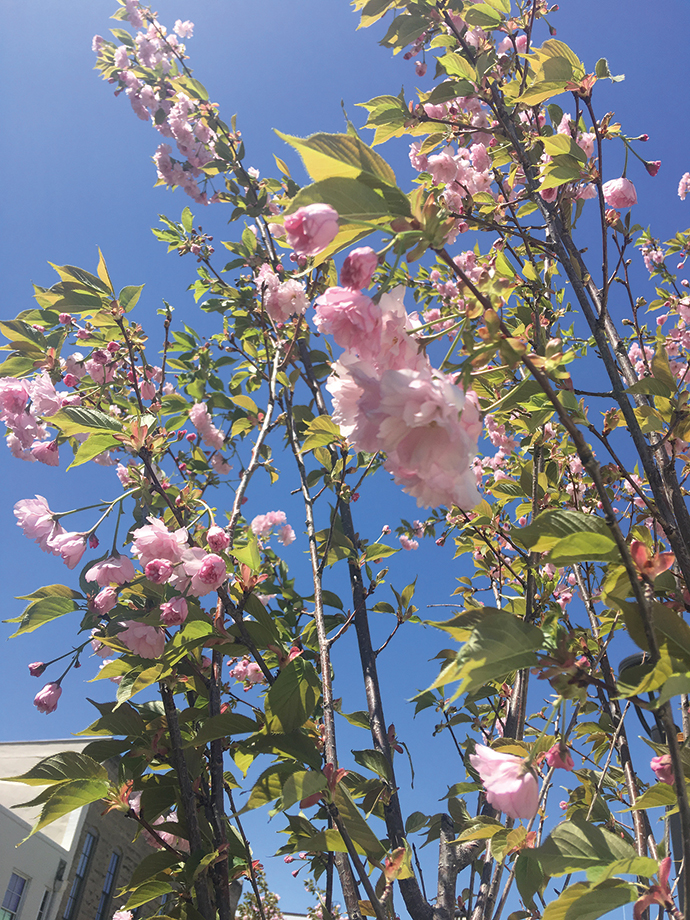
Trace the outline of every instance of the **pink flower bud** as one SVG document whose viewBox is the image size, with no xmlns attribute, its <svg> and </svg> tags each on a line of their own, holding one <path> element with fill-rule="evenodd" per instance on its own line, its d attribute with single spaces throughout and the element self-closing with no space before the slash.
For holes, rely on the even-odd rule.
<svg viewBox="0 0 690 920">
<path fill-rule="evenodd" d="M 555 744 L 546 754 L 546 761 L 549 767 L 554 767 L 564 769 L 571 772 L 574 768 L 574 762 L 572 757 L 565 745 Z"/>
<path fill-rule="evenodd" d="M 93 534 L 89 536 L 89 548 L 93 549 L 97 548 L 99 544 L 99 540 L 95 534 Z"/>
<path fill-rule="evenodd" d="M 424 77 L 426 73 L 427 69 L 427 65 L 425 62 L 421 62 L 417 61 L 415 64 L 415 69 L 416 75 L 420 77 Z"/>
<path fill-rule="evenodd" d="M 70 373 L 64 375 L 63 380 L 66 386 L 71 387 L 76 387 L 79 383 L 79 378 L 72 374 Z"/>
<path fill-rule="evenodd" d="M 358 290 L 369 286 L 373 274 L 378 264 L 378 256 L 371 247 L 360 247 L 351 251 L 344 261 L 340 274 L 341 287 L 353 290 Z"/>
<path fill-rule="evenodd" d="M 41 713 L 51 713 L 56 710 L 62 690 L 59 684 L 54 682 L 46 685 L 39 692 L 34 699 L 34 704 Z"/>
<path fill-rule="evenodd" d="M 661 160 L 657 161 L 648 161 L 644 163 L 646 169 L 648 173 L 652 176 L 656 176 L 658 172 L 661 165 Z"/>
<path fill-rule="evenodd" d="M 147 563 L 144 570 L 146 578 L 155 584 L 163 584 L 168 581 L 174 570 L 172 563 L 168 560 L 164 559 L 156 559 Z"/>
<path fill-rule="evenodd" d="M 46 669 L 47 665 L 43 662 L 35 662 L 28 665 L 28 668 L 31 676 L 38 677 L 42 675 Z"/>
<path fill-rule="evenodd" d="M 229 546 L 230 540 L 228 535 L 221 527 L 214 525 L 207 531 L 207 542 L 210 548 L 215 552 L 222 552 Z"/>
<path fill-rule="evenodd" d="M 285 217 L 284 223 L 287 234 L 287 243 L 301 256 L 313 256 L 325 249 L 337 235 L 339 227 L 338 222 L 338 213 L 328 204 L 313 204 L 301 208 Z"/>
<path fill-rule="evenodd" d="M 162 623 L 166 626 L 173 626 L 180 625 L 186 620 L 188 613 L 188 606 L 184 597 L 177 597 L 160 605 L 161 614 L 160 618 Z"/>
<path fill-rule="evenodd" d="M 613 208 L 627 208 L 637 203 L 637 197 L 635 188 L 632 182 L 626 178 L 621 178 L 610 180 L 603 185 L 602 189 L 606 203 Z"/>
<path fill-rule="evenodd" d="M 673 785 L 675 778 L 673 767 L 671 760 L 670 753 L 652 758 L 650 765 L 658 780 L 669 785 Z"/>
<path fill-rule="evenodd" d="M 70 325 L 72 322 L 72 316 L 68 313 L 59 313 L 59 320 L 60 324 L 65 325 Z"/>
<path fill-rule="evenodd" d="M 642 142 L 647 142 L 649 139 L 649 135 L 645 133 L 639 137 L 639 140 Z"/>
</svg>

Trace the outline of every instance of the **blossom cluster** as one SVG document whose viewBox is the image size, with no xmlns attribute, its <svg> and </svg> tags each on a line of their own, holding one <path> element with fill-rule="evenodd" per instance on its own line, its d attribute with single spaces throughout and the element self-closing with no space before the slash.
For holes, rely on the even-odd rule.
<svg viewBox="0 0 690 920">
<path fill-rule="evenodd" d="M 327 385 L 333 399 L 333 418 L 355 449 L 374 453 L 380 450 L 386 454 L 384 465 L 406 492 L 416 498 L 419 506 L 456 505 L 468 509 L 477 503 L 478 495 L 471 467 L 481 429 L 481 419 L 475 402 L 448 376 L 434 369 L 413 336 L 414 327 L 403 303 L 404 290 L 400 287 L 381 295 L 378 303 L 362 293 L 345 287 L 331 287 L 316 302 L 315 322 L 320 332 L 331 334 L 345 352 L 335 364 Z"/>
</svg>

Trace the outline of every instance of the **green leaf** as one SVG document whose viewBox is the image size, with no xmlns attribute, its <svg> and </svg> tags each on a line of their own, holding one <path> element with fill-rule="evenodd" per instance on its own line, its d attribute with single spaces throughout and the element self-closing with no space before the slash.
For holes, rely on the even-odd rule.
<svg viewBox="0 0 690 920">
<path fill-rule="evenodd" d="M 248 733 L 260 730 L 260 726 L 256 721 L 236 712 L 226 712 L 212 717 L 207 720 L 193 739 L 185 743 L 183 747 L 198 747 L 216 739 L 223 738 L 236 734 Z"/>
<path fill-rule="evenodd" d="M 469 25 L 481 28 L 488 31 L 495 29 L 499 26 L 503 18 L 499 12 L 487 3 L 478 3 L 463 9 L 463 17 Z"/>
<path fill-rule="evenodd" d="M 382 752 L 376 750 L 368 749 L 369 750 L 351 751 L 356 762 L 375 773 L 387 782 L 392 784 L 393 780 L 391 768 L 389 761 Z"/>
<path fill-rule="evenodd" d="M 649 879 L 658 872 L 659 864 L 657 860 L 651 858 L 638 856 L 633 858 L 614 861 L 607 866 L 588 869 L 588 879 L 599 884 L 605 879 L 611 878 L 616 875 L 634 875 Z"/>
<path fill-rule="evenodd" d="M 181 858 L 167 850 L 163 849 L 149 854 L 138 864 L 132 875 L 126 890 L 130 891 L 135 890 L 150 880 L 159 873 L 179 863 Z"/>
<path fill-rule="evenodd" d="M 460 55 L 450 51 L 438 60 L 441 66 L 448 75 L 462 78 L 472 82 L 477 81 L 477 75 L 475 69 L 470 62 Z"/>
<path fill-rule="evenodd" d="M 181 217 L 181 223 L 184 229 L 187 233 L 191 233 L 193 226 L 194 217 L 189 207 L 185 206 L 182 212 Z"/>
<path fill-rule="evenodd" d="M 58 274 L 62 281 L 68 282 L 72 281 L 76 282 L 81 286 L 92 289 L 104 294 L 111 295 L 111 290 L 100 278 L 85 270 L 71 265 L 58 266 L 53 263 L 49 262 Z"/>
<path fill-rule="evenodd" d="M 119 441 L 111 435 L 107 434 L 92 434 L 82 443 L 78 447 L 73 460 L 67 468 L 68 470 L 81 465 L 108 450 L 120 445 Z"/>
<path fill-rule="evenodd" d="M 21 623 L 17 629 L 10 638 L 33 631 L 44 624 L 73 611 L 79 609 L 79 605 L 72 597 L 56 596 L 48 596 L 34 601 L 27 606 L 20 617 L 12 621 Z"/>
<path fill-rule="evenodd" d="M 519 102 L 528 105 L 535 105 L 563 92 L 569 82 L 579 83 L 585 75 L 585 67 L 567 45 L 555 39 L 547 39 L 542 46 L 526 56 L 530 66 L 530 79 L 524 92 L 517 98 Z"/>
<path fill-rule="evenodd" d="M 343 224 L 359 224 L 354 230 L 361 232 L 363 224 L 382 222 L 391 217 L 401 216 L 410 217 L 410 208 L 408 199 L 401 191 L 388 186 L 380 186 L 372 187 L 356 178 L 344 177 L 333 177 L 316 182 L 300 190 L 291 201 L 288 213 L 296 210 L 301 207 L 316 203 L 330 204 L 338 213 L 341 220 L 341 233 Z M 388 194 L 384 196 L 384 189 L 388 189 Z"/>
<path fill-rule="evenodd" d="M 252 789 L 248 800 L 242 810 L 244 812 L 263 806 L 279 798 L 282 794 L 284 785 L 291 774 L 300 771 L 299 765 L 295 763 L 284 762 L 275 764 L 267 768 L 258 778 Z"/>
<path fill-rule="evenodd" d="M 234 404 L 255 416 L 259 415 L 259 409 L 255 402 L 248 396 L 243 394 L 235 396 L 229 398 Z"/>
<path fill-rule="evenodd" d="M 327 778 L 319 771 L 297 771 L 288 777 L 282 789 L 282 795 L 281 808 L 284 810 L 316 793 L 326 789 L 327 785 Z"/>
<path fill-rule="evenodd" d="M 363 173 L 368 173 L 393 188 L 397 185 L 394 172 L 382 157 L 376 153 L 356 135 L 318 133 L 303 139 L 276 131 L 279 137 L 299 152 L 306 170 L 314 182 L 339 177 L 355 179 Z"/>
<path fill-rule="evenodd" d="M 534 849 L 531 855 L 538 859 L 545 873 L 551 876 L 559 876 L 578 871 L 582 871 L 607 865 L 616 861 L 636 858 L 637 854 L 632 846 L 618 836 L 599 827 L 586 822 L 583 817 L 575 814 L 571 819 L 560 824 L 554 829 L 542 846 Z"/>
<path fill-rule="evenodd" d="M 250 542 L 243 546 L 233 545 L 232 554 L 240 563 L 246 565 L 254 572 L 258 571 L 261 566 L 261 555 L 256 537 L 253 534 Z"/>
<path fill-rule="evenodd" d="M 169 882 L 155 879 L 145 883 L 135 890 L 129 898 L 125 906 L 124 910 L 133 910 L 138 907 L 175 890 Z"/>
<path fill-rule="evenodd" d="M 615 561 L 619 560 L 619 554 L 609 528 L 603 518 L 565 509 L 558 509 L 541 513 L 532 524 L 513 531 L 514 540 L 526 548 L 538 552 L 555 551 L 559 557 L 568 553 L 568 546 L 573 537 L 581 534 L 591 541 L 591 552 L 587 551 L 586 545 L 577 548 L 588 553 L 581 558 Z"/>
<path fill-rule="evenodd" d="M 550 156 L 555 157 L 563 155 L 569 155 L 583 164 L 586 164 L 586 156 L 583 150 L 579 146 L 574 139 L 564 134 L 556 134 L 549 137 L 540 137 L 539 139 L 543 144 L 546 153 Z"/>
<path fill-rule="evenodd" d="M 321 683 L 313 665 L 299 657 L 290 661 L 279 674 L 276 680 L 269 690 L 266 697 L 266 713 L 271 730 L 287 734 L 301 727 L 312 715 L 321 695 Z"/>
<path fill-rule="evenodd" d="M 610 879 L 597 886 L 590 886 L 585 883 L 578 883 L 565 889 L 556 900 L 547 905 L 542 915 L 542 920 L 594 920 L 616 909 L 637 899 L 638 891 L 634 885 L 614 879 Z"/>
<path fill-rule="evenodd" d="M 374 561 L 386 558 L 396 553 L 401 551 L 400 548 L 393 548 L 381 543 L 372 543 L 366 547 L 363 557 L 363 561 Z"/>
<path fill-rule="evenodd" d="M 334 800 L 345 825 L 354 843 L 359 846 L 372 861 L 377 862 L 385 856 L 385 849 L 365 820 L 346 787 L 341 783 L 336 786 L 334 793 Z"/>
<path fill-rule="evenodd" d="M 535 665 L 537 661 L 536 650 L 543 646 L 544 638 L 540 629 L 504 611 L 488 612 L 473 630 L 471 637 L 463 646 L 455 661 L 443 670 L 430 689 L 441 687 L 456 681 L 460 682 L 453 699 L 462 693 L 476 689 L 491 681 L 502 680 L 512 672 Z"/>
<path fill-rule="evenodd" d="M 79 734 L 91 736 L 100 734 L 139 737 L 143 736 L 146 730 L 144 720 L 137 710 L 131 704 L 119 705 L 113 702 L 99 703 L 87 698 L 89 702 L 97 708 L 102 716 Z"/>
<path fill-rule="evenodd" d="M 106 263 L 100 248 L 98 249 L 99 255 L 99 261 L 97 269 L 97 274 L 99 278 L 107 288 L 111 294 L 114 290 L 107 268 Z"/>
<path fill-rule="evenodd" d="M 661 782 L 652 786 L 636 799 L 635 804 L 629 809 L 632 811 L 662 806 L 675 806 L 677 803 L 677 797 L 673 786 Z"/>
<path fill-rule="evenodd" d="M 109 415 L 98 410 L 75 407 L 66 407 L 61 409 L 50 418 L 50 424 L 58 428 L 68 437 L 79 434 L 90 434 L 94 432 L 122 432 L 122 424 Z"/>
<path fill-rule="evenodd" d="M 154 683 L 158 682 L 170 670 L 164 663 L 160 662 L 148 667 L 137 666 L 125 674 L 117 687 L 117 691 L 116 696 L 118 703 L 123 703 L 137 693 Z"/>
<path fill-rule="evenodd" d="M 76 779 L 57 784 L 50 789 L 44 791 L 50 794 L 41 811 L 40 817 L 34 825 L 26 840 L 44 827 L 66 814 L 100 799 L 108 794 L 109 784 L 107 779 Z M 99 768 L 103 769 L 99 763 Z"/>
<path fill-rule="evenodd" d="M 342 436 L 338 427 L 329 416 L 321 415 L 313 419 L 307 427 L 306 436 L 301 448 L 302 454 L 310 451 L 317 447 L 325 446 L 341 439 Z"/>
<path fill-rule="evenodd" d="M 542 871 L 538 860 L 530 858 L 529 852 L 521 851 L 518 856 L 515 865 L 515 879 L 520 894 L 527 908 L 534 909 L 534 895 L 539 891 L 543 890 L 547 881 Z"/>
<path fill-rule="evenodd" d="M 624 74 L 613 76 L 610 71 L 608 62 L 606 58 L 600 58 L 595 65 L 595 74 L 600 79 L 608 78 L 613 82 L 622 82 L 625 78 Z"/>
<path fill-rule="evenodd" d="M 121 289 L 117 298 L 121 307 L 125 312 L 129 312 L 137 303 L 145 285 L 143 284 L 136 286 L 126 286 Z"/>
<path fill-rule="evenodd" d="M 429 20 L 428 15 L 412 14 L 404 13 L 394 18 L 386 34 L 379 43 L 384 46 L 393 48 L 395 54 L 420 36 L 429 26 Z"/>
<path fill-rule="evenodd" d="M 3 781 L 42 786 L 67 781 L 65 780 L 92 779 L 107 780 L 108 776 L 105 768 L 99 763 L 90 757 L 78 752 L 66 751 L 48 757 L 40 761 L 24 774 L 19 776 L 3 777 Z"/>
</svg>

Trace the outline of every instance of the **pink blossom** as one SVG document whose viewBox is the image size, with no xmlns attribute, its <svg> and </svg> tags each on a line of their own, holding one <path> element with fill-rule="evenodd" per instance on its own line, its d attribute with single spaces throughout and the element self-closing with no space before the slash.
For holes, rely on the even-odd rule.
<svg viewBox="0 0 690 920">
<path fill-rule="evenodd" d="M 564 769 L 571 772 L 574 768 L 574 762 L 569 750 L 564 745 L 558 744 L 554 744 L 544 756 L 549 767 L 554 767 Z"/>
<path fill-rule="evenodd" d="M 50 466 L 59 466 L 59 449 L 57 439 L 50 441 L 35 441 L 31 448 L 32 455 L 40 462 Z"/>
<path fill-rule="evenodd" d="M 189 590 L 194 596 L 201 597 L 215 590 L 227 579 L 227 569 L 223 560 L 218 555 L 206 553 L 202 548 L 192 547 L 185 551 L 182 561 L 182 570 L 184 575 L 177 571 L 171 580 L 171 584 L 179 591 Z"/>
<path fill-rule="evenodd" d="M 29 387 L 32 403 L 32 412 L 40 416 L 52 416 L 62 407 L 62 394 L 58 394 L 48 374 L 44 372 L 33 380 Z"/>
<path fill-rule="evenodd" d="M 260 538 L 266 538 L 270 533 L 272 528 L 286 523 L 286 516 L 284 512 L 280 511 L 271 511 L 263 515 L 257 515 L 251 522 L 250 526 L 253 533 Z"/>
<path fill-rule="evenodd" d="M 427 64 L 424 62 L 415 61 L 415 71 L 416 75 L 420 77 L 420 78 L 425 76 L 427 69 Z"/>
<path fill-rule="evenodd" d="M 172 563 L 166 559 L 154 559 L 146 564 L 144 571 L 146 578 L 154 584 L 163 584 L 167 582 L 173 573 L 174 567 Z"/>
<path fill-rule="evenodd" d="M 160 618 L 162 623 L 167 627 L 181 625 L 186 619 L 188 615 L 188 608 L 187 601 L 182 597 L 176 597 L 171 600 L 160 605 L 161 614 Z"/>
<path fill-rule="evenodd" d="M 91 640 L 90 644 L 94 654 L 102 658 L 107 658 L 111 653 L 111 649 L 100 641 L 100 635 L 99 630 L 95 628 L 91 630 Z M 110 590 L 109 588 L 104 590 Z"/>
<path fill-rule="evenodd" d="M 52 682 L 43 687 L 34 698 L 34 704 L 41 713 L 51 713 L 55 711 L 57 707 L 59 699 L 62 693 L 62 689 L 58 683 Z"/>
<path fill-rule="evenodd" d="M 207 532 L 206 538 L 208 546 L 215 552 L 222 552 L 228 548 L 230 542 L 230 538 L 224 529 L 214 524 Z"/>
<path fill-rule="evenodd" d="M 112 920 L 133 920 L 133 911 L 119 910 L 113 914 Z"/>
<path fill-rule="evenodd" d="M 353 290 L 359 290 L 370 285 L 373 273 L 378 266 L 378 257 L 375 251 L 370 247 L 360 247 L 351 251 L 345 259 L 340 272 L 340 281 L 343 288 L 349 288 Z"/>
<path fill-rule="evenodd" d="M 678 188 L 678 195 L 681 200 L 685 200 L 686 196 L 690 191 L 690 171 L 683 174 L 680 180 Z"/>
<path fill-rule="evenodd" d="M 29 397 L 29 389 L 24 381 L 9 377 L 0 379 L 0 418 L 7 422 L 13 420 L 16 416 L 24 413 L 27 408 Z"/>
<path fill-rule="evenodd" d="M 339 227 L 338 222 L 338 214 L 330 205 L 317 203 L 300 208 L 293 213 L 286 216 L 284 222 L 287 234 L 287 241 L 297 254 L 308 256 L 313 256 L 325 249 L 337 235 Z"/>
<path fill-rule="evenodd" d="M 647 171 L 652 177 L 656 176 L 659 170 L 661 165 L 661 161 L 646 161 L 644 164 Z"/>
<path fill-rule="evenodd" d="M 209 462 L 210 465 L 218 475 L 227 475 L 232 470 L 232 466 L 220 453 L 214 453 Z"/>
<path fill-rule="evenodd" d="M 320 332 L 333 335 L 337 344 L 343 348 L 354 352 L 363 358 L 371 359 L 381 351 L 382 314 L 380 306 L 376 304 L 367 296 L 358 291 L 345 287 L 331 287 L 315 301 L 315 322 Z"/>
<path fill-rule="evenodd" d="M 410 539 L 407 535 L 403 534 L 399 536 L 399 541 L 403 549 L 410 551 L 418 549 L 419 545 L 418 540 Z"/>
<path fill-rule="evenodd" d="M 72 532 L 63 532 L 50 539 L 48 546 L 53 553 L 60 556 L 63 562 L 67 565 L 69 569 L 73 569 L 80 561 L 86 549 L 86 539 L 82 533 Z"/>
<path fill-rule="evenodd" d="M 240 682 L 245 682 L 245 691 L 253 684 L 265 682 L 265 678 L 258 664 L 245 657 L 235 664 L 235 665 L 230 671 L 230 675 Z"/>
<path fill-rule="evenodd" d="M 650 765 L 657 779 L 661 782 L 670 785 L 674 785 L 675 780 L 675 776 L 670 754 L 656 756 L 651 759 Z"/>
<path fill-rule="evenodd" d="M 42 675 L 48 666 L 43 662 L 33 662 L 28 665 L 30 675 L 34 677 L 38 677 Z"/>
<path fill-rule="evenodd" d="M 673 898 L 668 882 L 671 868 L 673 863 L 672 857 L 667 856 L 660 863 L 658 874 L 659 884 L 651 886 L 648 891 L 639 897 L 635 903 L 633 911 L 633 920 L 641 920 L 646 914 L 647 908 L 655 904 L 659 905 L 667 910 L 671 916 L 675 914 Z"/>
<path fill-rule="evenodd" d="M 286 546 L 294 542 L 296 538 L 292 525 L 286 524 L 278 529 L 278 542 L 285 546 Z"/>
<path fill-rule="evenodd" d="M 191 38 L 193 34 L 194 23 L 188 20 L 184 21 L 178 20 L 175 21 L 174 28 L 174 32 L 181 38 Z"/>
<path fill-rule="evenodd" d="M 190 421 L 194 424 L 197 429 L 204 444 L 216 450 L 221 450 L 224 445 L 224 434 L 213 424 L 206 405 L 202 403 L 197 403 L 192 406 L 189 415 Z"/>
<path fill-rule="evenodd" d="M 123 625 L 127 628 L 117 635 L 117 639 L 123 643 L 135 654 L 142 658 L 149 659 L 156 658 L 163 654 L 165 646 L 165 635 L 161 629 L 149 626 L 133 620 L 126 620 Z"/>
<path fill-rule="evenodd" d="M 143 829 L 142 834 L 149 844 L 158 849 L 163 849 L 161 840 L 173 848 L 183 852 L 188 853 L 190 848 L 187 840 L 169 832 L 164 830 L 156 831 L 157 837 L 153 835 L 150 831 Z M 162 824 L 178 823 L 177 816 L 173 813 L 166 816 L 160 816 L 151 823 L 155 827 Z"/>
<path fill-rule="evenodd" d="M 635 188 L 632 182 L 626 178 L 622 178 L 610 180 L 603 185 L 602 189 L 605 200 L 608 205 L 613 208 L 627 208 L 637 203 L 637 197 Z"/>
<path fill-rule="evenodd" d="M 85 576 L 86 581 L 95 582 L 101 587 L 105 587 L 113 583 L 119 585 L 125 584 L 133 579 L 135 574 L 134 566 L 130 559 L 123 556 L 115 555 L 97 563 L 89 569 Z"/>
<path fill-rule="evenodd" d="M 36 495 L 34 499 L 21 500 L 14 505 L 14 513 L 18 520 L 18 524 L 26 536 L 35 540 L 43 550 L 49 552 L 48 543 L 50 539 L 60 533 L 62 529 L 53 516 L 46 499 L 42 496 Z"/>
<path fill-rule="evenodd" d="M 472 766 L 479 774 L 485 787 L 487 802 L 510 817 L 515 818 L 531 819 L 536 815 L 539 801 L 539 788 L 536 775 L 523 759 L 510 754 L 495 751 L 479 743 L 469 758 Z"/>
<path fill-rule="evenodd" d="M 162 520 L 151 517 L 147 519 L 149 524 L 137 529 L 133 533 L 132 552 L 139 560 L 142 566 L 146 567 L 150 562 L 166 560 L 173 564 L 179 563 L 187 545 L 187 532 L 183 527 L 171 533 Z"/>
</svg>

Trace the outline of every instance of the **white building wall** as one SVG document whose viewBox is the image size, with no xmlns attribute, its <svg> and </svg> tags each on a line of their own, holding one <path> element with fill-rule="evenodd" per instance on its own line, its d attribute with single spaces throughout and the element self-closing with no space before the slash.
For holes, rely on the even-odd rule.
<svg viewBox="0 0 690 920">
<path fill-rule="evenodd" d="M 43 915 L 42 920 L 54 920 L 62 897 L 84 818 L 85 808 L 72 812 L 25 840 L 40 812 L 40 806 L 13 810 L 12 806 L 33 799 L 44 787 L 0 781 L 0 904 L 4 898 L 13 872 L 27 879 L 17 920 L 37 920 L 45 891 L 50 892 L 47 912 Z M 69 739 L 68 740 L 0 743 L 0 777 L 21 775 L 42 759 L 64 750 L 81 751 L 89 741 Z M 64 861 L 62 881 L 56 877 Z"/>
</svg>

